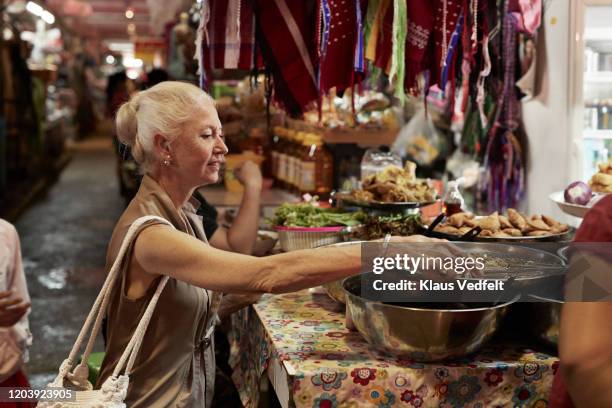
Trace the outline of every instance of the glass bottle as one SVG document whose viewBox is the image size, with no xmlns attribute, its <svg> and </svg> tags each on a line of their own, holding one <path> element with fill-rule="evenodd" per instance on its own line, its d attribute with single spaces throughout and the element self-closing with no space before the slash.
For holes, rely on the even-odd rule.
<svg viewBox="0 0 612 408">
<path fill-rule="evenodd" d="M 334 167 L 333 156 L 324 145 L 322 138 L 318 135 L 312 135 L 307 144 L 305 153 L 302 158 L 302 192 L 317 196 L 321 199 L 327 199 L 333 188 L 333 175 Z"/>
<path fill-rule="evenodd" d="M 447 216 L 449 216 L 463 211 L 464 205 L 464 199 L 459 190 L 458 182 L 454 181 L 449 181 L 446 192 L 443 200 L 444 212 Z"/>
</svg>

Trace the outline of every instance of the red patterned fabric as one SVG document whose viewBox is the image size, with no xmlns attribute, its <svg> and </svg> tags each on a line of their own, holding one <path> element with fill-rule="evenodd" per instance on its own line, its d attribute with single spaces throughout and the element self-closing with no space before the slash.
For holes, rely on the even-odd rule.
<svg viewBox="0 0 612 408">
<path fill-rule="evenodd" d="M 253 2 L 249 0 L 240 0 L 238 8 L 232 13 L 228 13 L 230 1 L 210 1 L 210 18 L 207 29 L 208 37 L 208 42 L 204 38 L 203 45 L 203 60 L 205 68 L 208 74 L 211 69 L 238 69 L 249 70 L 254 68 L 254 57 L 256 44 L 255 37 L 255 24 L 254 17 Z M 229 24 L 232 19 L 238 19 L 238 16 L 240 21 L 239 32 L 239 43 L 235 44 L 230 43 L 227 34 L 227 30 L 230 29 Z M 237 66 L 228 66 L 229 59 L 228 53 L 237 48 L 238 50 Z M 257 63 L 258 67 L 262 66 L 260 59 Z"/>
<path fill-rule="evenodd" d="M 4 382 L 0 383 L 0 387 L 5 388 L 29 388 L 30 386 L 29 382 L 27 378 L 24 373 L 20 370 L 18 371 L 6 380 Z M 0 402 L 0 408 L 33 408 L 37 405 L 35 403 L 23 402 Z"/>
<path fill-rule="evenodd" d="M 357 38 L 356 4 L 354 0 L 328 0 L 331 15 L 328 40 L 325 54 L 321 56 L 320 67 L 320 88 L 321 92 L 326 92 L 333 87 L 336 87 L 338 91 L 342 91 L 351 86 L 357 81 L 354 70 L 354 57 Z"/>
<path fill-rule="evenodd" d="M 281 0 L 256 0 L 256 19 L 261 36 L 261 50 L 268 69 L 271 71 L 274 87 L 274 100 L 284 107 L 286 111 L 293 115 L 301 115 L 307 104 L 318 99 L 316 72 L 317 63 L 316 50 L 316 35 L 315 31 L 317 18 L 316 9 L 313 2 Z"/>
<path fill-rule="evenodd" d="M 429 51 L 430 44 L 432 37 L 434 18 L 435 1 L 407 1 L 407 7 L 408 23 L 405 53 L 406 72 L 405 81 L 405 88 L 408 90 L 414 89 L 417 84 L 416 78 L 424 69 L 427 62 L 426 57 Z"/>
<path fill-rule="evenodd" d="M 443 68 L 440 63 L 441 63 L 443 48 L 443 21 L 444 9 L 443 4 L 446 1 L 447 14 L 446 23 L 446 40 L 448 45 L 454 32 L 462 10 L 461 4 L 462 0 L 434 0 L 432 3 L 434 3 L 434 31 L 432 47 L 430 54 L 434 57 L 428 63 L 431 75 L 430 80 L 430 85 L 438 84 L 440 80 Z M 450 79 L 455 77 L 449 74 Z"/>
</svg>

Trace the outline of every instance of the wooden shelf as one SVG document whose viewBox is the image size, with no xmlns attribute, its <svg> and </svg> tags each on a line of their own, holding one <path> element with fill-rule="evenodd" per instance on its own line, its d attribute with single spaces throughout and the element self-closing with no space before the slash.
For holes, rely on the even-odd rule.
<svg viewBox="0 0 612 408">
<path fill-rule="evenodd" d="M 400 129 L 382 129 L 344 128 L 340 128 L 332 129 L 306 122 L 302 120 L 288 119 L 287 122 L 289 128 L 301 131 L 305 131 L 320 134 L 326 144 L 356 144 L 362 147 L 374 147 L 382 145 L 393 145 Z"/>
</svg>

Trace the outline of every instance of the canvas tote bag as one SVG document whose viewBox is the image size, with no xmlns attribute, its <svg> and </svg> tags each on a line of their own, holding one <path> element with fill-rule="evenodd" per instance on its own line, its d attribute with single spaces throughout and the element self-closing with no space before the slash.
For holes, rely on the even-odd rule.
<svg viewBox="0 0 612 408">
<path fill-rule="evenodd" d="M 101 326 L 114 284 L 117 280 L 125 255 L 137 233 L 145 226 L 154 221 L 175 227 L 166 220 L 156 216 L 145 216 L 136 220 L 130 227 L 123 241 L 118 254 L 100 292 L 80 332 L 68 358 L 62 362 L 56 379 L 47 385 L 48 389 L 69 389 L 76 398 L 71 400 L 41 401 L 37 406 L 41 408 L 126 408 L 124 401 L 127 394 L 130 373 L 141 345 L 148 325 L 160 295 L 168 280 L 168 276 L 163 276 L 142 317 L 133 335 L 112 374 L 102 385 L 99 390 L 94 390 L 92 385 L 88 380 L 89 371 L 87 363 Z M 88 332 L 90 333 L 81 362 L 74 368 L 78 353 Z M 93 322 L 93 327 L 90 331 Z"/>
</svg>

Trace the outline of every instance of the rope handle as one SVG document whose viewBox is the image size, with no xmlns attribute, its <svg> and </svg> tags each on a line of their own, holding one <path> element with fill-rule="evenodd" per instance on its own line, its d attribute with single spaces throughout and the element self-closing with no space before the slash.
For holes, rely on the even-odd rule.
<svg viewBox="0 0 612 408">
<path fill-rule="evenodd" d="M 53 383 L 61 386 L 63 379 L 68 376 L 76 360 L 78 352 L 81 348 L 82 344 L 86 337 L 88 332 L 90 333 L 85 352 L 83 355 L 82 361 L 75 369 L 75 376 L 80 377 L 79 372 L 83 373 L 86 371 L 81 367 L 86 367 L 97 336 L 101 328 L 102 320 L 112 292 L 113 287 L 127 251 L 131 245 L 134 237 L 145 225 L 154 221 L 175 227 L 166 220 L 157 216 L 144 216 L 133 222 L 128 230 L 120 248 L 118 254 L 86 320 L 69 355 L 68 359 L 63 362 L 60 368 L 58 375 Z M 158 286 L 156 293 L 161 292 L 160 285 L 162 290 L 168 277 L 164 277 Z M 131 340 L 126 349 L 130 349 Z M 151 304 L 151 301 L 145 312 L 145 314 Z M 93 322 L 93 329 L 89 330 Z M 137 328 L 142 324 L 142 319 Z"/>
</svg>

